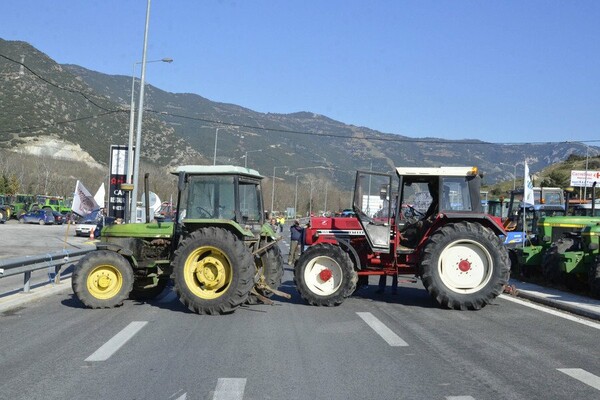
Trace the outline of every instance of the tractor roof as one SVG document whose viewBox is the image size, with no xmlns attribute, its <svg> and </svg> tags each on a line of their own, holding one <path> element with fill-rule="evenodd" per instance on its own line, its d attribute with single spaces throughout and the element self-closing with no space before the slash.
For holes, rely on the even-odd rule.
<svg viewBox="0 0 600 400">
<path fill-rule="evenodd" d="M 231 165 L 184 165 L 176 168 L 173 174 L 179 174 L 180 172 L 184 172 L 190 175 L 240 175 L 262 179 L 262 177 L 257 170 Z"/>
<path fill-rule="evenodd" d="M 478 171 L 477 167 L 472 166 L 464 167 L 427 167 L 423 168 L 419 167 L 397 167 L 396 170 L 398 176 L 461 176 L 459 177 L 472 176 L 477 175 Z"/>
</svg>

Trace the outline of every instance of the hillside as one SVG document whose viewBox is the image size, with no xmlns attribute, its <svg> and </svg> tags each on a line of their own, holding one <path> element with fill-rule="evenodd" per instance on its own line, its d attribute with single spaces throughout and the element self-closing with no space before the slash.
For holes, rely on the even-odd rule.
<svg viewBox="0 0 600 400">
<path fill-rule="evenodd" d="M 444 141 L 434 138 L 415 139 L 350 125 L 308 112 L 285 114 L 261 113 L 235 105 L 211 101 L 196 94 L 170 93 L 147 84 L 143 131 L 142 160 L 162 168 L 183 163 L 212 164 L 216 132 L 218 126 L 217 164 L 247 164 L 269 177 L 277 166 L 277 175 L 292 183 L 296 172 L 305 169 L 338 187 L 350 190 L 356 169 L 370 169 L 387 172 L 398 166 L 478 165 L 489 183 L 512 179 L 514 166 L 527 158 L 531 171 L 538 171 L 573 154 L 585 155 L 585 145 L 577 143 L 502 145 L 485 142 L 502 138 L 480 138 L 476 140 Z M 73 65 L 60 65 L 28 44 L 0 39 L 0 146 L 10 150 L 36 154 L 56 143 L 50 155 L 65 157 L 56 150 L 57 143 L 72 146 L 66 155 L 91 164 L 107 165 L 109 144 L 127 144 L 131 77 L 104 74 Z M 589 147 L 590 154 L 600 154 L 600 148 Z"/>
</svg>

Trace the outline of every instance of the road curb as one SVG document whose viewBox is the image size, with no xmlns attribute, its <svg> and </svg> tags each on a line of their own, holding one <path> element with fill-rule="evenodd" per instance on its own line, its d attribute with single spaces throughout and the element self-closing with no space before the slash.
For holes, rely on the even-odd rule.
<svg viewBox="0 0 600 400">
<path fill-rule="evenodd" d="M 16 308 L 25 304 L 54 294 L 58 294 L 66 291 L 71 290 L 71 277 L 67 278 L 63 278 L 59 284 L 48 284 L 32 289 L 28 292 L 19 292 L 0 299 L 0 313 Z"/>
<path fill-rule="evenodd" d="M 527 300 L 591 319 L 600 320 L 600 301 L 586 297 L 559 291 L 555 289 L 542 287 L 537 285 L 511 279 L 510 283 L 516 291 L 516 296 Z"/>
</svg>

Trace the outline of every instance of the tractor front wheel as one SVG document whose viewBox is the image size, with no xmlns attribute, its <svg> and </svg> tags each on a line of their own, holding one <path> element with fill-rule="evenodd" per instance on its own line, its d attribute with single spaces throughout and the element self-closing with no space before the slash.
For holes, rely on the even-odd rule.
<svg viewBox="0 0 600 400">
<path fill-rule="evenodd" d="M 595 298 L 600 299 L 600 257 L 596 257 L 596 262 L 590 264 L 589 271 L 589 283 L 591 296 Z"/>
<path fill-rule="evenodd" d="M 209 227 L 195 231 L 182 242 L 174 257 L 174 276 L 175 290 L 181 302 L 192 311 L 201 314 L 223 314 L 232 312 L 247 300 L 250 291 L 254 283 L 253 279 L 255 268 L 253 257 L 250 251 L 241 240 L 225 229 Z"/>
<path fill-rule="evenodd" d="M 128 261 L 118 253 L 111 251 L 102 250 L 89 253 L 77 264 L 73 272 L 72 281 L 72 288 L 74 293 L 81 302 L 88 307 L 93 308 L 111 308 L 122 304 L 124 299 L 128 297 L 133 285 L 133 271 Z"/>
<path fill-rule="evenodd" d="M 278 289 L 281 284 L 284 270 L 283 269 L 283 257 L 280 249 L 276 243 L 261 255 L 257 272 L 260 273 L 258 280 L 255 286 L 257 293 L 269 299 L 274 294 L 267 288 Z M 251 293 L 248 299 L 248 304 L 256 304 L 260 302 L 259 298 Z M 261 246 L 267 245 L 266 243 L 262 243 Z"/>
<path fill-rule="evenodd" d="M 574 245 L 574 240 L 570 238 L 562 238 L 553 243 L 547 252 L 543 255 L 541 267 L 543 277 L 549 282 L 555 284 L 560 282 L 563 276 L 563 272 L 560 267 L 561 256 Z"/>
<path fill-rule="evenodd" d="M 338 246 L 331 244 L 318 244 L 310 247 L 303 253 L 295 264 L 294 271 L 294 279 L 298 290 L 302 298 L 310 304 L 317 306 L 335 306 L 340 304 L 355 291 L 358 279 L 358 275 L 348 254 Z"/>
<path fill-rule="evenodd" d="M 477 310 L 488 304 L 501 293 L 510 273 L 510 263 L 509 254 L 498 237 L 489 229 L 480 224 L 471 222 L 460 222 L 446 225 L 431 235 L 423 251 L 423 255 L 420 265 L 420 272 L 424 286 L 433 298 L 441 305 L 448 308 L 464 310 L 468 309 Z"/>
</svg>

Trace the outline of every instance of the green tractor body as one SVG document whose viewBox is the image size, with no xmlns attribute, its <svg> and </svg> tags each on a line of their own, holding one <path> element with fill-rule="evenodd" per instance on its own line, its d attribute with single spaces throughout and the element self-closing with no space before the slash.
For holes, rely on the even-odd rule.
<svg viewBox="0 0 600 400">
<path fill-rule="evenodd" d="M 50 210 L 64 214 L 71 212 L 71 206 L 67 204 L 62 197 L 54 196 L 37 196 L 37 202 L 30 204 L 29 211 L 40 209 L 46 209 Z"/>
<path fill-rule="evenodd" d="M 591 295 L 596 298 L 600 298 L 600 221 L 595 222 L 590 221 L 590 224 L 584 227 L 578 235 L 572 235 L 572 245 L 563 253 L 559 254 L 556 267 L 558 273 L 565 276 L 565 283 L 573 289 L 578 289 L 584 287 L 587 283 Z M 589 219 L 600 220 L 598 217 Z"/>
<path fill-rule="evenodd" d="M 600 217 L 578 216 L 559 216 L 541 218 L 538 222 L 536 239 L 537 244 L 516 248 L 518 267 L 524 276 L 532 276 L 540 273 L 549 283 L 563 283 L 568 287 L 574 290 L 581 289 L 588 281 L 596 297 L 600 296 L 599 290 L 600 282 L 595 283 L 600 277 L 600 271 L 598 271 L 598 251 L 600 227 Z"/>
<path fill-rule="evenodd" d="M 202 314 L 222 314 L 231 312 L 244 303 L 262 302 L 269 303 L 272 294 L 287 295 L 277 291 L 283 272 L 283 262 L 275 234 L 265 219 L 260 176 L 257 171 L 236 166 L 181 166 L 174 172 L 178 177 L 178 199 L 174 222 L 165 222 L 158 214 L 154 222 L 108 225 L 102 229 L 100 242 L 96 244 L 98 251 L 89 254 L 80 261 L 73 274 L 73 291 L 86 306 L 94 308 L 113 307 L 122 303 L 125 298 L 149 299 L 159 295 L 171 280 L 180 301 L 192 311 Z"/>
<path fill-rule="evenodd" d="M 554 243 L 570 233 L 579 231 L 590 223 L 590 217 L 574 216 L 554 216 L 552 217 L 543 217 L 538 220 L 536 227 L 537 231 L 535 236 L 536 240 L 534 244 L 529 245 L 516 248 L 519 265 L 523 271 L 528 268 L 536 268 L 542 265 L 544 256 Z"/>
</svg>

